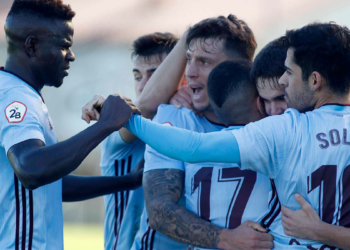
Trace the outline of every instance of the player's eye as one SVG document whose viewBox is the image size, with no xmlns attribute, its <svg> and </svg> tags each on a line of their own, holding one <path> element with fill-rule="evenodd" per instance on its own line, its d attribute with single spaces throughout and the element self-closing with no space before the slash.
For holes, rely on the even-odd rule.
<svg viewBox="0 0 350 250">
<path fill-rule="evenodd" d="M 186 58 L 187 62 L 187 64 L 190 64 L 192 60 L 191 58 Z"/>
<path fill-rule="evenodd" d="M 134 76 L 134 80 L 139 82 L 140 81 L 142 80 L 142 77 L 140 76 Z"/>
<path fill-rule="evenodd" d="M 201 59 L 201 64 L 206 65 L 210 64 L 209 63 L 208 61 L 202 60 Z"/>
</svg>

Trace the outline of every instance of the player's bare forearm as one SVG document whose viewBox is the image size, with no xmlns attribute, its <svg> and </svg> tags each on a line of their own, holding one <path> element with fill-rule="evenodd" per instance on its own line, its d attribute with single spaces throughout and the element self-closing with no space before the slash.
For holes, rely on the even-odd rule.
<svg viewBox="0 0 350 250">
<path fill-rule="evenodd" d="M 43 185 L 49 184 L 62 178 L 77 168 L 87 155 L 103 140 L 113 132 L 121 128 L 133 113 L 138 112 L 137 108 L 130 101 L 125 100 L 118 96 L 110 96 L 106 101 L 101 113 L 101 118 L 99 122 L 91 126 L 78 134 L 67 140 L 62 142 L 47 146 L 39 139 L 32 139 L 21 142 L 12 146 L 7 153 L 8 158 L 17 176 L 23 185 L 28 189 L 35 189 Z"/>
<path fill-rule="evenodd" d="M 114 131 L 102 124 L 97 123 L 73 137 L 65 141 L 53 145 L 47 146 L 41 141 L 36 139 L 33 139 L 22 142 L 11 147 L 8 152 L 8 157 L 13 167 L 16 174 L 24 186 L 28 189 L 35 189 L 43 185 L 49 184 L 62 178 L 77 168 L 88 154 L 106 137 Z"/>
<path fill-rule="evenodd" d="M 346 228 L 341 226 L 333 225 L 321 221 L 318 222 L 316 227 L 309 231 L 312 233 L 312 237 L 309 237 L 313 240 L 332 246 L 334 246 L 341 249 L 350 249 L 350 228 Z"/>
<path fill-rule="evenodd" d="M 145 197 L 149 218 L 150 227 L 153 228 L 166 236 L 181 243 L 206 248 L 218 248 L 219 236 L 222 228 L 206 221 L 177 203 L 182 195 L 184 183 L 184 172 L 179 170 L 169 169 L 162 169 L 160 170 L 154 170 L 144 173 L 143 185 Z"/>
<path fill-rule="evenodd" d="M 137 188 L 141 186 L 141 180 L 135 180 L 133 176 L 129 174 L 124 176 L 98 176 L 90 177 L 71 175 L 66 176 L 62 180 L 62 198 L 64 202 L 72 202 L 85 200 L 90 199 L 109 194 L 114 193 L 121 191 L 132 190 Z"/>
<path fill-rule="evenodd" d="M 186 52 L 187 48 L 186 41 L 187 33 L 186 31 L 174 48 L 157 69 L 150 78 L 141 94 L 136 103 L 145 118 L 152 118 L 156 113 L 157 109 L 160 104 L 168 103 L 170 99 L 174 94 L 180 85 L 183 79 L 186 62 Z"/>
<path fill-rule="evenodd" d="M 121 191 L 130 190 L 136 189 L 142 185 L 142 180 L 144 163 L 144 159 L 142 158 L 129 174 L 122 176 L 99 176 L 87 177 L 72 175 L 65 176 L 62 180 L 62 195 L 63 201 L 68 202 L 80 201 L 94 198 L 100 196 L 109 194 Z"/>
</svg>

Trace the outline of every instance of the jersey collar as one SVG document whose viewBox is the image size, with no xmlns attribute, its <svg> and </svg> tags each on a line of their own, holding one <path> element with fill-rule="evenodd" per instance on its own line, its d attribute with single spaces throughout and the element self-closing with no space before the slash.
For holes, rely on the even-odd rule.
<svg viewBox="0 0 350 250">
<path fill-rule="evenodd" d="M 341 111 L 350 110 L 350 104 L 346 104 L 332 103 L 327 103 L 329 104 L 325 104 L 319 107 L 318 109 L 325 110 L 337 111 Z"/>
<path fill-rule="evenodd" d="M 40 92 L 37 90 L 30 84 L 22 78 L 14 73 L 9 71 L 5 70 L 3 66 L 1 66 L 0 69 L 0 71 L 2 71 L 12 75 L 18 78 L 25 83 L 31 87 L 41 98 L 44 103 L 45 103 L 45 102 Z"/>
</svg>

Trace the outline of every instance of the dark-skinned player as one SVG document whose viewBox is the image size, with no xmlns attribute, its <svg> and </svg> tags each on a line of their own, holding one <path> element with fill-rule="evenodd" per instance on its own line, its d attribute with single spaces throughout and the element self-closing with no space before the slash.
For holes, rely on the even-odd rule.
<svg viewBox="0 0 350 250">
<path fill-rule="evenodd" d="M 61 87 L 64 77 L 68 76 L 68 70 L 75 57 L 71 49 L 74 30 L 72 24 L 72 19 L 75 14 L 68 5 L 64 5 L 61 0 L 22 1 L 15 0 L 5 22 L 5 29 L 8 46 L 8 53 L 5 67 L 0 70 L 0 106 L 3 110 L 0 116 L 0 160 L 1 166 L 0 181 L 1 185 L 0 196 L 0 249 L 63 249 L 62 193 L 64 200 L 79 200 L 93 197 L 117 191 L 121 185 L 129 185 L 132 189 L 133 183 L 125 179 L 118 181 L 117 177 L 82 177 L 74 176 L 62 179 L 78 167 L 85 157 L 103 140 L 112 133 L 120 129 L 133 113 L 139 113 L 138 109 L 127 99 L 123 99 L 119 96 L 110 96 L 104 104 L 99 121 L 80 133 L 65 141 L 58 143 L 53 125 L 43 98 L 40 93 L 44 86 Z"/>
</svg>

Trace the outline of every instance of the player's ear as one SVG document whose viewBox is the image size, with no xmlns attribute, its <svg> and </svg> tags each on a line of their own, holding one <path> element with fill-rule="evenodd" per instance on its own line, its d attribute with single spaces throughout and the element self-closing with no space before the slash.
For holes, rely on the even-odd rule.
<svg viewBox="0 0 350 250">
<path fill-rule="evenodd" d="M 31 57 L 35 57 L 36 56 L 37 44 L 37 40 L 35 36 L 30 36 L 26 38 L 25 43 L 25 48 L 27 55 Z"/>
<path fill-rule="evenodd" d="M 259 95 L 256 99 L 258 110 L 260 114 L 264 117 L 267 116 L 263 101 L 262 100 Z"/>
<path fill-rule="evenodd" d="M 320 89 L 325 83 L 325 80 L 319 72 L 315 71 L 313 71 L 310 76 L 309 79 L 309 84 L 311 85 L 311 89 L 314 91 L 316 91 Z"/>
</svg>

